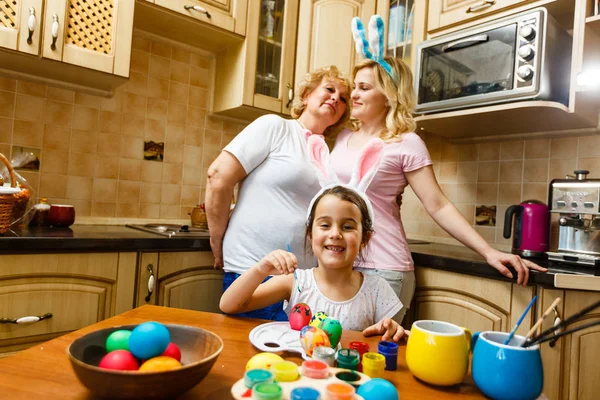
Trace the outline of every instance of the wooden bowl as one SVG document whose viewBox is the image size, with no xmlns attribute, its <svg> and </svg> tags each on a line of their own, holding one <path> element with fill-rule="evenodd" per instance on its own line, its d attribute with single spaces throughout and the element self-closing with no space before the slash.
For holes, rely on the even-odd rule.
<svg viewBox="0 0 600 400">
<path fill-rule="evenodd" d="M 112 332 L 123 329 L 132 330 L 138 325 L 129 325 L 103 329 L 90 333 L 75 340 L 67 350 L 72 366 L 79 380 L 96 396 L 114 398 L 173 398 L 196 386 L 208 373 L 217 359 L 223 348 L 223 343 L 220 337 L 209 331 L 199 328 L 181 325 L 164 324 L 169 330 L 172 342 L 180 348 L 182 355 L 181 359 L 182 367 L 175 370 L 155 372 L 121 371 L 102 369 L 98 367 L 99 362 L 106 353 L 105 346 L 106 339 Z"/>
</svg>

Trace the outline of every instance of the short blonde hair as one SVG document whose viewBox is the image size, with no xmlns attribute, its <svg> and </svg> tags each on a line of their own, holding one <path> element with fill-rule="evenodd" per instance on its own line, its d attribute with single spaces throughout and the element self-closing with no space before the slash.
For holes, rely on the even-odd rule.
<svg viewBox="0 0 600 400">
<path fill-rule="evenodd" d="M 298 84 L 297 93 L 295 100 L 291 109 L 291 116 L 296 119 L 300 117 L 306 108 L 304 101 L 309 94 L 319 86 L 324 78 L 334 81 L 344 86 L 350 96 L 352 84 L 349 79 L 343 74 L 339 70 L 335 65 L 319 68 L 306 74 L 303 80 Z M 346 125 L 349 120 L 351 112 L 350 104 L 347 104 L 345 112 L 336 123 L 328 127 L 322 134 L 327 137 L 338 132 Z"/>
<path fill-rule="evenodd" d="M 394 80 L 390 75 L 380 64 L 373 60 L 367 59 L 356 65 L 353 70 L 353 79 L 355 78 L 358 71 L 364 68 L 371 68 L 374 74 L 377 88 L 387 98 L 389 105 L 389 109 L 386 118 L 386 129 L 380 134 L 380 138 L 387 142 L 398 140 L 402 134 L 415 131 L 416 125 L 412 115 L 415 105 L 415 96 L 413 86 L 413 75 L 408 65 L 399 59 L 391 57 L 385 57 L 384 59 L 392 68 Z M 355 130 L 360 127 L 360 121 L 352 119 L 352 124 Z"/>
</svg>

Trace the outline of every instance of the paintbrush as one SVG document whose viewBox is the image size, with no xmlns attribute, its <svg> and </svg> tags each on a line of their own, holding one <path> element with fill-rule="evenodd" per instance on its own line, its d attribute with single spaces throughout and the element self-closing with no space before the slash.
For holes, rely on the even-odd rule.
<svg viewBox="0 0 600 400">
<path fill-rule="evenodd" d="M 535 302 L 538 296 L 534 296 L 530 302 L 517 322 L 513 328 L 510 332 L 508 337 L 504 343 L 504 345 L 507 345 L 513 337 L 516 331 L 529 311 L 532 306 Z"/>
<path fill-rule="evenodd" d="M 297 289 L 300 294 L 301 292 L 301 290 L 297 276 L 296 270 L 294 270 L 293 274 L 295 282 L 296 282 Z M 290 244 L 287 244 L 287 251 L 290 252 L 291 252 L 291 248 Z"/>
<path fill-rule="evenodd" d="M 541 325 L 542 324 L 544 319 L 548 316 L 561 300 L 560 296 L 559 298 L 556 298 L 553 302 L 536 322 L 531 329 L 527 332 L 526 336 L 526 340 L 530 340 L 532 336 Z"/>
</svg>

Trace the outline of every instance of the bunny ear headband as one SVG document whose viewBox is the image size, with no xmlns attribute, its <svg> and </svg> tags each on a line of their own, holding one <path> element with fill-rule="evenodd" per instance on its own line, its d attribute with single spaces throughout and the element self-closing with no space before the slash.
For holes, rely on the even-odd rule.
<svg viewBox="0 0 600 400">
<path fill-rule="evenodd" d="M 384 59 L 385 54 L 384 37 L 384 23 L 382 19 L 379 15 L 374 15 L 370 18 L 368 26 L 369 32 L 368 34 L 369 40 L 366 39 L 364 27 L 359 17 L 353 17 L 351 27 L 357 53 L 364 58 L 370 59 L 375 61 L 382 66 L 395 82 L 396 78 L 391 66 Z M 372 52 L 368 49 L 370 45 Z"/>
<path fill-rule="evenodd" d="M 356 192 L 365 202 L 367 206 L 370 219 L 374 222 L 374 215 L 371 203 L 366 194 L 366 190 L 373 179 L 381 161 L 381 156 L 384 146 L 384 142 L 378 138 L 371 139 L 363 148 L 354 167 L 349 183 L 345 184 L 341 183 L 330 165 L 329 156 L 329 150 L 323 137 L 319 135 L 310 135 L 307 140 L 309 162 L 315 170 L 317 175 L 318 180 L 322 188 L 310 202 L 307 213 L 307 224 L 315 201 L 321 196 L 324 191 L 336 186 L 341 186 Z"/>
</svg>

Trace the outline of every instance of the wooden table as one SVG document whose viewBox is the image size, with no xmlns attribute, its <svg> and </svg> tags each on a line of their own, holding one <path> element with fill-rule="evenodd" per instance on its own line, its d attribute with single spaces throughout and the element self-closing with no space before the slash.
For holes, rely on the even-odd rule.
<svg viewBox="0 0 600 400">
<path fill-rule="evenodd" d="M 0 360 L 0 399 L 92 399 L 91 393 L 79 382 L 72 369 L 66 351 L 73 340 L 88 333 L 102 328 L 130 324 L 136 324 L 151 320 L 166 323 L 181 324 L 200 327 L 212 331 L 221 337 L 224 343 L 224 348 L 208 376 L 197 386 L 182 396 L 181 399 L 231 399 L 230 389 L 235 382 L 243 377 L 246 362 L 259 351 L 252 346 L 248 340 L 249 332 L 256 326 L 266 321 L 229 317 L 224 315 L 145 305 L 47 342 Z M 447 388 L 441 388 L 427 385 L 415 379 L 407 368 L 405 361 L 405 344 L 400 346 L 397 371 L 385 371 L 384 378 L 394 383 L 398 389 L 401 399 L 485 399 L 468 376 L 462 384 Z M 354 340 L 365 340 L 372 348 L 376 348 L 379 337 L 364 338 L 360 332 L 344 331 L 342 337 L 343 346 Z M 284 353 L 283 357 L 301 364 L 302 359 L 293 353 Z"/>
</svg>

